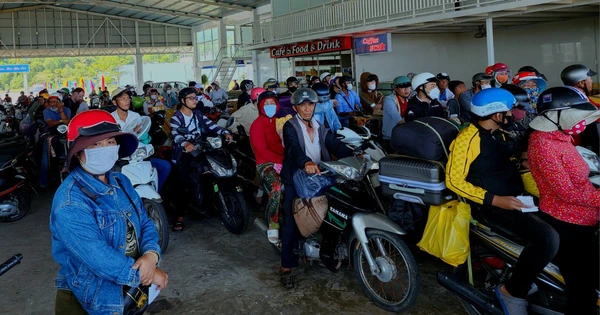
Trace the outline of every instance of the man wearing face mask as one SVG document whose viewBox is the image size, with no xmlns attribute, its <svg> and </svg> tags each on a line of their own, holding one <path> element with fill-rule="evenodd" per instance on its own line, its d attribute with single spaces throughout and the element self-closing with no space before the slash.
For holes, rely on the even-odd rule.
<svg viewBox="0 0 600 315">
<path fill-rule="evenodd" d="M 57 153 L 60 148 L 58 140 L 54 135 L 56 132 L 56 127 L 62 124 L 69 124 L 71 113 L 69 108 L 65 107 L 63 103 L 62 104 L 61 94 L 57 93 L 54 93 L 49 96 L 47 103 L 48 107 L 43 111 L 44 120 L 50 132 L 41 140 L 43 144 L 42 147 L 42 154 L 40 178 L 40 187 L 45 188 L 48 181 L 48 172 L 50 165 L 50 144 Z"/>
<path fill-rule="evenodd" d="M 383 107 L 384 111 L 382 131 L 384 141 L 385 140 L 390 140 L 391 138 L 393 128 L 398 124 L 404 123 L 404 117 L 406 114 L 408 107 L 408 97 L 411 92 L 411 80 L 405 76 L 399 76 L 394 79 L 392 86 L 394 92 L 385 98 Z"/>
<path fill-rule="evenodd" d="M 160 97 L 158 91 L 154 88 L 149 88 L 147 92 L 149 95 L 148 94 L 148 99 L 144 102 L 143 106 L 143 110 L 144 114 L 149 115 L 154 111 L 163 110 L 164 110 L 164 104 L 159 97 Z"/>
<path fill-rule="evenodd" d="M 112 313 L 124 309 L 124 287 L 135 287 L 153 284 L 157 285 L 159 290 L 165 288 L 168 282 L 168 275 L 158 267 L 161 255 L 156 228 L 144 209 L 143 203 L 128 178 L 120 173 L 111 171 L 118 159 L 131 155 L 137 148 L 139 140 L 132 134 L 122 132 L 112 116 L 103 110 L 89 110 L 73 117 L 67 132 L 69 151 L 67 162 L 70 174 L 61 185 L 54 196 L 50 218 L 50 229 L 52 233 L 52 255 L 60 267 L 55 282 L 57 289 L 55 311 L 56 315 L 89 314 L 96 315 Z"/>
<path fill-rule="evenodd" d="M 377 115 L 382 115 L 383 102 L 384 96 L 382 93 L 377 90 L 379 82 L 378 76 L 369 72 L 366 72 L 361 75 L 360 79 L 361 89 L 360 98 L 363 112 L 368 115 L 374 114 Z"/>
<path fill-rule="evenodd" d="M 472 89 L 469 90 L 461 94 L 459 98 L 459 102 L 462 108 L 470 108 L 473 97 L 479 92 L 483 90 L 488 89 L 492 87 L 491 83 L 493 79 L 493 77 L 485 73 L 476 73 L 472 78 Z"/>
<path fill-rule="evenodd" d="M 254 85 L 252 80 L 248 80 L 246 79 L 241 82 L 240 88 L 241 92 L 242 92 L 238 98 L 237 103 L 237 110 L 239 110 L 244 106 L 249 103 L 251 103 L 250 95 L 250 91 L 254 88 Z"/>
<path fill-rule="evenodd" d="M 295 117 L 286 122 L 283 128 L 283 135 L 285 154 L 281 176 L 282 181 L 285 187 L 284 196 L 284 222 L 282 228 L 282 261 L 280 279 L 283 286 L 287 288 L 293 288 L 292 268 L 298 267 L 298 256 L 294 254 L 294 250 L 298 248 L 298 233 L 296 224 L 293 214 L 293 202 L 297 195 L 294 185 L 293 176 L 296 171 L 302 169 L 309 174 L 321 174 L 318 165 L 321 161 L 331 161 L 330 150 L 337 158 L 341 158 L 353 155 L 353 151 L 339 140 L 313 117 L 318 97 L 315 91 L 306 88 L 302 88 L 293 93 L 291 101 L 297 113 Z"/>
<path fill-rule="evenodd" d="M 179 102 L 177 112 L 171 117 L 170 122 L 173 137 L 173 143 L 172 147 L 173 151 L 172 160 L 177 168 L 178 187 L 183 190 L 190 185 L 190 179 L 189 177 L 191 164 L 195 159 L 191 153 L 195 150 L 195 145 L 193 141 L 198 134 L 225 136 L 226 140 L 233 140 L 229 131 L 212 122 L 209 118 L 204 115 L 202 102 L 198 102 L 195 88 L 188 87 L 183 89 L 179 93 Z M 177 220 L 173 227 L 174 232 L 179 232 L 183 231 L 184 225 L 184 216 L 188 202 L 187 197 L 177 198 L 176 215 Z M 177 131 L 179 127 L 184 127 L 189 130 L 189 134 L 181 134 Z M 197 198 L 194 202 L 202 201 L 202 196 L 193 196 Z M 195 185 L 201 185 L 198 181 Z"/>
<path fill-rule="evenodd" d="M 257 104 L 259 115 L 257 119 L 253 122 L 249 130 L 251 145 L 256 159 L 257 171 L 261 185 L 267 193 L 269 200 L 267 206 L 267 213 L 269 213 L 269 227 L 267 234 L 269 241 L 275 244 L 279 241 L 279 211 L 283 188 L 280 177 L 284 156 L 284 150 L 281 139 L 278 134 L 276 128 L 276 119 L 275 115 L 278 110 L 279 103 L 276 95 L 261 88 L 256 88 L 251 91 L 253 96 L 261 90 L 264 91 L 257 96 Z"/>
<path fill-rule="evenodd" d="M 525 246 L 515 265 L 510 278 L 503 284 L 495 288 L 496 295 L 501 304 L 505 314 L 527 314 L 527 303 L 525 299 L 536 277 L 552 259 L 558 250 L 559 238 L 555 230 L 535 214 L 520 211 L 526 207 L 517 197 L 525 193 L 523 183 L 516 164 L 512 159 L 513 153 L 507 143 L 507 137 L 500 129 L 508 123 L 507 117 L 516 101 L 511 92 L 498 88 L 490 88 L 477 93 L 472 99 L 471 112 L 472 123 L 460 133 L 451 145 L 449 159 L 446 169 L 446 186 L 460 196 L 469 200 L 472 217 L 488 226 L 505 228 L 524 240 Z"/>
<path fill-rule="evenodd" d="M 411 82 L 412 89 L 416 91 L 417 95 L 409 100 L 406 114 L 405 121 L 411 121 L 423 117 L 428 117 L 432 116 L 446 118 L 446 114 L 442 106 L 437 99 L 439 96 L 439 90 L 437 86 L 437 79 L 432 73 L 424 72 L 414 76 Z"/>
<path fill-rule="evenodd" d="M 160 95 L 163 97 L 164 101 L 164 105 L 168 108 L 174 108 L 177 104 L 177 97 L 175 93 L 174 91 L 173 93 L 172 87 L 170 84 L 166 84 L 163 89 L 163 93 Z"/>
<path fill-rule="evenodd" d="M 445 107 L 447 106 L 447 102 L 455 97 L 453 93 L 449 88 L 450 76 L 446 73 L 438 73 L 436 77 L 438 81 L 437 84 L 438 88 L 440 91 L 440 96 L 438 97 L 438 101 Z"/>
<path fill-rule="evenodd" d="M 227 108 L 227 102 L 229 97 L 226 91 L 220 87 L 220 83 L 217 81 L 211 83 L 212 88 L 213 88 L 209 95 L 211 100 L 214 104 L 216 106 L 220 109 L 222 110 L 226 110 Z"/>
<path fill-rule="evenodd" d="M 362 111 L 362 107 L 361 103 L 360 98 L 356 92 L 348 88 L 345 77 L 340 77 L 338 80 L 339 89 L 335 97 L 337 104 L 336 109 L 340 118 L 340 121 L 343 127 L 350 127 L 350 120 L 352 116 L 355 116 L 355 112 L 359 112 Z"/>
<path fill-rule="evenodd" d="M 298 89 L 299 83 L 297 78 L 292 76 L 292 77 L 287 78 L 286 82 L 287 90 L 287 91 L 280 94 L 279 93 L 279 97 L 291 97 L 292 94 Z"/>
</svg>

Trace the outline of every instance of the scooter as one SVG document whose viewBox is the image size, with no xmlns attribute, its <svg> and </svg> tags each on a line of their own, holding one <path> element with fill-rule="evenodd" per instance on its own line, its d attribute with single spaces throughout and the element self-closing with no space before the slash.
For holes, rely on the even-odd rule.
<svg viewBox="0 0 600 315">
<path fill-rule="evenodd" d="M 359 282 L 365 294 L 376 305 L 390 312 L 402 312 L 410 309 L 415 303 L 420 290 L 420 274 L 413 255 L 402 238 L 407 232 L 389 219 L 371 182 L 369 174 L 377 171 L 368 169 L 367 159 L 361 157 L 347 157 L 334 162 L 323 162 L 319 165 L 322 170 L 321 176 L 332 176 L 336 183 L 325 191 L 327 209 L 319 231 L 301 241 L 300 252 L 301 257 L 309 261 L 322 262 L 331 272 L 337 272 L 345 262 L 353 265 Z M 269 216 L 266 210 L 263 218 L 257 218 L 253 223 L 266 235 Z M 274 246 L 280 249 L 280 242 Z"/>
<path fill-rule="evenodd" d="M 128 177 L 142 201 L 149 217 L 153 221 L 159 236 L 159 244 L 163 253 L 167 250 L 169 239 L 168 219 L 162 202 L 162 198 L 158 191 L 158 175 L 156 170 L 147 159 L 154 154 L 154 148 L 146 139 L 151 123 L 149 116 L 141 116 L 140 118 L 127 124 L 123 129 L 124 132 L 130 132 L 136 135 L 140 141 L 138 148 L 130 157 L 123 159 L 117 163 L 120 168 L 121 173 Z"/>
<path fill-rule="evenodd" d="M 190 175 L 193 183 L 198 183 L 198 185 L 191 185 L 191 192 L 194 197 L 194 203 L 191 207 L 202 214 L 202 206 L 207 207 L 210 203 L 203 197 L 208 197 L 212 199 L 212 203 L 219 214 L 224 225 L 227 230 L 234 234 L 241 234 L 246 231 L 249 221 L 249 214 L 247 205 L 242 193 L 243 189 L 234 182 L 237 171 L 237 162 L 229 152 L 222 148 L 222 139 L 218 137 L 206 137 L 199 134 L 193 141 L 195 148 L 191 153 L 196 159 L 192 162 Z M 183 135 L 189 134 L 189 130 L 184 127 L 179 127 L 176 132 Z M 199 185 L 200 181 L 203 185 Z"/>
<path fill-rule="evenodd" d="M 32 192 L 29 175 L 26 166 L 26 160 L 29 156 L 28 147 L 29 140 L 22 136 L 18 139 L 8 142 L 4 142 L 0 144 L 0 152 L 2 152 L 0 156 L 0 222 L 11 222 L 19 220 L 27 214 L 31 206 Z"/>
<path fill-rule="evenodd" d="M 470 231 L 471 249 L 471 281 L 468 280 L 469 276 L 468 264 L 464 264 L 451 271 L 440 271 L 437 275 L 438 282 L 444 287 L 458 296 L 467 313 L 471 315 L 486 314 L 493 314 L 502 315 L 503 311 L 496 298 L 493 291 L 494 287 L 504 282 L 509 276 L 523 248 L 510 232 L 490 222 L 479 222 L 472 220 Z M 536 278 L 527 298 L 529 305 L 529 312 L 537 314 L 562 314 L 566 308 L 566 291 L 564 279 L 556 265 L 549 263 Z M 596 154 L 591 151 L 581 147 L 577 147 L 580 154 L 590 167 L 590 179 L 596 187 L 600 187 L 600 160 Z M 598 303 L 600 303 L 600 292 L 598 292 Z"/>
<path fill-rule="evenodd" d="M 378 143 L 372 140 L 373 135 L 367 127 L 356 125 L 351 125 L 351 127 L 344 127 L 336 131 L 336 137 L 348 146 L 356 150 L 362 147 L 364 148 L 364 153 L 369 156 L 369 169 L 374 169 L 378 168 L 378 162 L 387 155 L 387 154 L 383 147 Z M 376 171 L 370 174 L 372 185 L 376 188 L 380 186 L 379 175 Z"/>
</svg>

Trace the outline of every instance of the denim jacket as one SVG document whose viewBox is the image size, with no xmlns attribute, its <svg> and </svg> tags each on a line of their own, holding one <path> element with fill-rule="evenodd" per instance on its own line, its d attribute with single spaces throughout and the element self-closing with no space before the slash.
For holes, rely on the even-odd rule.
<svg viewBox="0 0 600 315">
<path fill-rule="evenodd" d="M 134 226 L 141 254 L 151 250 L 161 253 L 158 243 L 158 234 L 153 223 L 144 210 L 142 201 L 127 178 L 120 173 L 110 172 L 107 176 L 109 183 L 105 184 L 86 172 L 78 166 L 71 173 L 58 189 L 54 197 L 50 219 L 50 227 L 52 234 L 52 253 L 55 260 L 60 266 L 55 284 L 58 289 L 71 290 L 88 314 L 121 314 L 123 310 L 123 286 L 138 286 L 140 282 L 139 270 L 132 270 L 134 259 L 126 256 L 126 220 L 130 220 Z M 119 179 L 126 192 L 135 203 L 137 211 L 133 206 L 115 179 Z M 97 196 L 93 200 L 89 195 Z"/>
</svg>

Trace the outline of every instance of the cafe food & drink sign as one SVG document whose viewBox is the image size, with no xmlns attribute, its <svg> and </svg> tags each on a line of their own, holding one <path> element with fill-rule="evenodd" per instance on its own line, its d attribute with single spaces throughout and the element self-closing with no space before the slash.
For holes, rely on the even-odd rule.
<svg viewBox="0 0 600 315">
<path fill-rule="evenodd" d="M 333 38 L 323 39 L 307 42 L 271 47 L 270 50 L 270 58 L 285 58 L 306 55 L 318 54 L 352 49 L 352 41 L 350 37 L 335 37 Z"/>
</svg>

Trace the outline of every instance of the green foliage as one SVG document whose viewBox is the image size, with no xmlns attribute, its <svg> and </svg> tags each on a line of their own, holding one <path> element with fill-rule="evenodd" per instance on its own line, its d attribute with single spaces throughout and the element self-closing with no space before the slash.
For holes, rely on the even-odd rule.
<svg viewBox="0 0 600 315">
<path fill-rule="evenodd" d="M 176 63 L 180 61 L 181 57 L 179 54 L 170 54 L 156 55 L 152 54 L 154 55 L 144 55 L 143 58 L 143 62 L 146 63 Z"/>
<path fill-rule="evenodd" d="M 208 83 L 208 76 L 204 74 L 203 74 L 201 78 L 202 82 L 203 85 L 207 85 Z"/>
</svg>

